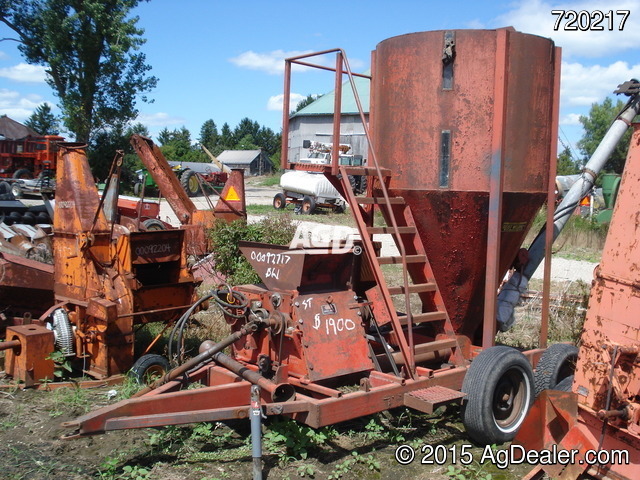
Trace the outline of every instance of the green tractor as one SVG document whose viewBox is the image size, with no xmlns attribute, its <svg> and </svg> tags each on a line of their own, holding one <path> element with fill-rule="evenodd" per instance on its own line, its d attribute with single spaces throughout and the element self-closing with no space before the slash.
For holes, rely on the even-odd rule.
<svg viewBox="0 0 640 480">
<path fill-rule="evenodd" d="M 215 191 L 219 188 L 223 187 L 227 180 L 228 176 L 226 172 L 212 171 L 210 164 L 202 163 L 193 166 L 191 162 L 188 166 L 180 162 L 170 162 L 173 170 L 187 194 L 191 197 L 201 194 L 201 185 Z M 134 192 L 136 196 L 140 195 L 142 185 L 144 184 L 145 191 L 156 191 L 157 187 L 151 175 L 144 168 L 136 171 L 137 182 L 134 185 Z"/>
</svg>

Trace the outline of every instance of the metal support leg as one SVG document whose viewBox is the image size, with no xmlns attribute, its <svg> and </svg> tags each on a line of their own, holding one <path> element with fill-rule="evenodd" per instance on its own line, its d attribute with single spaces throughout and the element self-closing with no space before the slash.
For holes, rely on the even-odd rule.
<svg viewBox="0 0 640 480">
<path fill-rule="evenodd" d="M 250 409 L 252 450 L 253 464 L 253 480 L 262 480 L 261 437 L 261 420 L 260 391 L 260 387 L 256 385 L 252 385 L 251 390 L 251 405 Z"/>
</svg>

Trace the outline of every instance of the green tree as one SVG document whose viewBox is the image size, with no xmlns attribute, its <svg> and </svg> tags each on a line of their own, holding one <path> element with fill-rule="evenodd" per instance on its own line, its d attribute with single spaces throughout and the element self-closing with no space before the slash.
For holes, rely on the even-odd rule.
<svg viewBox="0 0 640 480">
<path fill-rule="evenodd" d="M 290 113 L 293 114 L 301 110 L 319 98 L 320 98 L 320 95 L 316 95 L 308 94 L 307 97 L 302 100 L 297 104 L 295 109 Z"/>
<path fill-rule="evenodd" d="M 235 145 L 234 150 L 259 150 L 260 146 L 256 145 L 255 141 L 252 135 L 247 134 Z"/>
<path fill-rule="evenodd" d="M 236 127 L 233 132 L 233 143 L 237 144 L 248 135 L 251 135 L 253 139 L 257 138 L 260 127 L 259 122 L 250 120 L 248 117 L 244 117 L 239 123 Z"/>
<path fill-rule="evenodd" d="M 117 150 L 121 150 L 125 152 L 124 167 L 122 173 L 122 185 L 133 185 L 133 178 L 135 170 L 142 168 L 142 164 L 135 153 L 130 143 L 130 139 L 133 134 L 137 134 L 149 137 L 149 132 L 147 128 L 140 123 L 136 123 L 125 128 L 114 128 L 106 130 L 102 130 L 94 135 L 92 143 L 88 153 L 89 161 L 92 172 L 99 180 L 105 180 L 108 173 Z"/>
<path fill-rule="evenodd" d="M 204 160 L 193 147 L 189 130 L 184 126 L 179 129 L 175 129 L 171 132 L 166 128 L 159 132 L 158 139 L 161 145 L 160 149 L 165 157 L 169 160 L 191 162 Z"/>
<path fill-rule="evenodd" d="M 574 160 L 570 149 L 568 146 L 564 146 L 564 148 L 558 156 L 557 163 L 557 175 L 570 175 L 574 174 L 579 173 L 580 169 Z"/>
<path fill-rule="evenodd" d="M 577 145 L 587 161 L 590 158 L 613 122 L 625 105 L 623 101 L 618 100 L 614 106 L 612 99 L 608 97 L 600 104 L 596 103 L 592 104 L 590 111 L 588 116 L 581 116 L 579 120 L 582 124 L 585 131 L 584 136 L 578 141 Z M 627 152 L 630 140 L 631 132 L 627 131 L 623 137 L 618 143 L 605 166 L 605 171 L 612 171 L 616 173 L 621 173 L 625 164 Z"/>
<path fill-rule="evenodd" d="M 37 107 L 33 114 L 29 117 L 25 123 L 25 125 L 42 135 L 59 135 L 59 119 L 52 113 L 50 105 L 45 102 Z"/>
<path fill-rule="evenodd" d="M 267 127 L 262 127 L 258 132 L 255 138 L 255 143 L 265 151 L 268 156 L 272 156 L 279 152 L 281 147 L 281 134 L 277 134 Z"/>
<path fill-rule="evenodd" d="M 219 138 L 219 134 L 215 123 L 211 118 L 203 123 L 198 140 L 204 146 L 211 151 L 217 146 Z"/>
<path fill-rule="evenodd" d="M 225 122 L 221 128 L 218 146 L 212 153 L 215 155 L 219 155 L 224 150 L 233 148 L 235 144 L 233 137 L 233 133 L 228 123 Z"/>
<path fill-rule="evenodd" d="M 144 94 L 156 87 L 157 77 L 147 75 L 151 67 L 147 65 L 145 55 L 138 50 L 146 42 L 142 36 L 143 30 L 137 27 L 138 17 L 128 17 L 141 0 L 4 0 L 0 2 L 0 20 L 19 35 L 19 48 L 28 63 L 46 66 L 47 81 L 58 98 L 65 126 L 75 135 L 77 141 L 89 142 L 94 132 L 113 128 L 120 129 L 137 116 L 136 100 L 140 94 L 145 102 Z"/>
</svg>

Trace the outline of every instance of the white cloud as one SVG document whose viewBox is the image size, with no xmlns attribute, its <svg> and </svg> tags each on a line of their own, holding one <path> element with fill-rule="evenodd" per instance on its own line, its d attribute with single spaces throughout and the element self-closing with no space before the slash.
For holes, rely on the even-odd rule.
<svg viewBox="0 0 640 480">
<path fill-rule="evenodd" d="M 290 51 L 277 50 L 265 53 L 259 53 L 252 51 L 244 52 L 237 56 L 228 60 L 241 68 L 261 71 L 273 75 L 284 73 L 285 59 L 312 53 L 312 51 Z M 329 54 L 308 59 L 308 63 L 334 67 L 335 63 L 335 54 Z M 365 64 L 362 60 L 355 59 L 349 59 L 349 64 L 352 71 L 359 71 L 364 68 Z M 310 67 L 306 67 L 294 64 L 292 69 L 297 72 L 302 71 L 310 71 Z"/>
<path fill-rule="evenodd" d="M 569 114 L 562 116 L 559 121 L 560 125 L 581 125 L 579 121 L 580 115 L 575 113 L 569 113 Z"/>
<path fill-rule="evenodd" d="M 611 95 L 619 84 L 636 76 L 640 68 L 640 65 L 629 66 L 627 62 L 618 61 L 608 65 L 598 65 L 586 66 L 580 63 L 573 63 L 563 62 L 562 66 L 560 98 L 564 106 L 589 106 L 593 103 L 602 101 L 606 96 Z"/>
<path fill-rule="evenodd" d="M 169 113 L 161 112 L 149 114 L 145 113 L 138 114 L 136 121 L 141 123 L 146 126 L 151 127 L 156 126 L 165 127 L 171 125 L 182 125 L 186 122 L 184 118 L 180 117 L 173 117 L 168 114 Z"/>
<path fill-rule="evenodd" d="M 513 26 L 520 31 L 552 38 L 558 46 L 562 47 L 564 59 L 576 56 L 593 57 L 609 55 L 613 52 L 619 53 L 624 50 L 636 49 L 640 41 L 640 19 L 638 15 L 640 8 L 640 0 L 616 0 L 604 3 L 600 0 L 564 2 L 545 2 L 541 0 L 518 0 L 512 10 L 496 18 L 493 23 L 497 26 Z M 550 14 L 552 10 L 574 11 L 578 12 L 583 11 L 591 12 L 600 11 L 604 13 L 612 11 L 613 30 L 609 30 L 608 20 L 604 19 L 601 24 L 603 28 L 602 32 L 591 29 L 587 31 L 568 31 L 564 28 L 568 22 L 565 16 L 562 20 L 557 31 L 553 29 L 559 16 Z M 632 13 L 628 17 L 622 31 L 618 30 L 622 16 L 616 14 L 616 10 L 628 10 Z"/>
<path fill-rule="evenodd" d="M 267 110 L 274 111 L 278 111 L 282 112 L 283 107 L 284 95 L 280 93 L 279 95 L 271 96 L 267 103 Z M 290 100 L 289 111 L 294 110 L 300 101 L 304 100 L 307 96 L 295 93 L 290 93 Z"/>
<path fill-rule="evenodd" d="M 30 65 L 25 63 L 21 63 L 12 67 L 0 68 L 0 77 L 7 78 L 18 82 L 39 83 L 44 83 L 46 78 L 45 67 L 34 65 Z"/>
<path fill-rule="evenodd" d="M 55 111 L 55 106 L 50 102 L 48 102 L 38 95 L 33 94 L 23 95 L 19 92 L 7 89 L 0 89 L 0 111 L 14 120 L 21 122 L 25 121 L 41 103 L 48 103 Z"/>
<path fill-rule="evenodd" d="M 266 53 L 260 53 L 249 51 L 242 53 L 238 56 L 230 59 L 230 62 L 241 68 L 263 71 L 269 74 L 280 74 L 284 72 L 284 59 L 311 53 L 311 51 L 290 51 L 277 50 Z"/>
</svg>

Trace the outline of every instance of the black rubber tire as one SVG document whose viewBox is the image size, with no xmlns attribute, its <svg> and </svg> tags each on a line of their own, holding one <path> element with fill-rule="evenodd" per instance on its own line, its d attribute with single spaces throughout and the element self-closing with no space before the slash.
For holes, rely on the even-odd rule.
<svg viewBox="0 0 640 480">
<path fill-rule="evenodd" d="M 139 182 L 135 182 L 133 188 L 134 196 L 139 197 L 140 195 L 142 184 Z"/>
<path fill-rule="evenodd" d="M 286 208 L 287 203 L 286 200 L 286 196 L 282 193 L 278 193 L 274 196 L 273 203 L 273 207 L 278 210 L 282 210 L 282 209 Z"/>
<path fill-rule="evenodd" d="M 463 423 L 470 437 L 476 442 L 483 445 L 500 444 L 510 441 L 514 438 L 534 400 L 533 370 L 527 358 L 516 349 L 504 346 L 495 346 L 482 351 L 472 362 L 464 378 L 462 390 L 467 395 L 461 410 Z"/>
<path fill-rule="evenodd" d="M 566 377 L 557 384 L 554 389 L 555 390 L 566 392 L 571 392 L 574 379 L 574 375 L 569 375 L 571 376 Z"/>
<path fill-rule="evenodd" d="M 352 189 L 356 195 L 360 195 L 366 191 L 367 181 L 367 177 L 363 175 L 359 175 L 355 176 L 351 175 L 350 174 L 349 179 Z"/>
<path fill-rule="evenodd" d="M 156 354 L 146 354 L 139 358 L 134 364 L 129 372 L 129 376 L 136 380 L 139 384 L 144 385 L 150 384 L 155 380 L 165 375 L 170 369 L 169 361 L 163 356 Z"/>
<path fill-rule="evenodd" d="M 364 176 L 361 176 L 360 189 L 360 193 L 362 194 L 366 193 L 367 188 L 368 184 L 368 178 L 366 175 L 362 175 Z"/>
<path fill-rule="evenodd" d="M 142 222 L 142 226 L 143 226 L 145 231 L 157 231 L 166 230 L 166 227 L 164 223 L 158 219 L 150 218 L 148 219 L 147 219 Z"/>
<path fill-rule="evenodd" d="M 49 216 L 46 212 L 38 212 L 36 215 L 36 223 L 39 224 L 51 224 L 52 222 L 51 218 Z"/>
<path fill-rule="evenodd" d="M 305 195 L 302 201 L 300 214 L 301 213 L 302 214 L 308 215 L 312 214 L 315 210 L 316 206 L 316 202 L 313 198 Z"/>
<path fill-rule="evenodd" d="M 33 179 L 33 176 L 30 170 L 26 168 L 21 168 L 14 172 L 13 177 L 15 179 Z"/>
<path fill-rule="evenodd" d="M 200 191 L 200 186 L 194 171 L 190 169 L 185 169 L 187 170 L 183 171 L 180 177 L 180 182 L 189 197 L 197 196 Z"/>
<path fill-rule="evenodd" d="M 7 194 L 11 193 L 11 186 L 8 182 L 4 181 L 0 181 L 0 194 Z"/>
<path fill-rule="evenodd" d="M 14 212 L 10 212 L 8 217 L 5 221 L 9 220 L 12 224 L 18 224 L 22 223 L 22 216 L 19 212 L 13 211 Z"/>
<path fill-rule="evenodd" d="M 19 183 L 14 183 L 11 187 L 11 193 L 14 197 L 16 199 L 22 198 L 23 197 L 23 193 L 22 190 L 18 184 Z"/>
<path fill-rule="evenodd" d="M 21 223 L 33 226 L 34 225 L 36 224 L 36 216 L 31 212 L 25 212 L 22 216 Z"/>
<path fill-rule="evenodd" d="M 569 376 L 573 376 L 578 355 L 578 348 L 570 344 L 559 343 L 552 345 L 546 349 L 539 360 L 534 373 L 535 392 L 536 398 L 544 389 L 557 389 L 557 385 Z"/>
<path fill-rule="evenodd" d="M 348 177 L 351 187 L 354 192 L 354 193 L 358 194 L 357 187 L 358 189 L 358 186 L 357 177 L 353 175 L 349 175 Z"/>
</svg>

